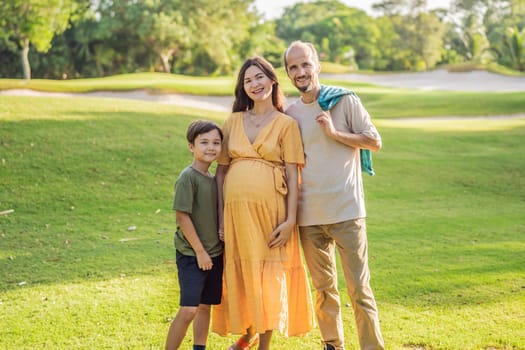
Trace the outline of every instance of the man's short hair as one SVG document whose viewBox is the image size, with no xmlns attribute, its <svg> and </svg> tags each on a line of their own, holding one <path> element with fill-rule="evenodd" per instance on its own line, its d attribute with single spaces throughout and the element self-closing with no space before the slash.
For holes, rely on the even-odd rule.
<svg viewBox="0 0 525 350">
<path fill-rule="evenodd" d="M 300 40 L 298 40 L 291 43 L 284 53 L 283 59 L 285 70 L 288 71 L 287 64 L 287 56 L 291 48 L 297 46 L 307 46 L 310 50 L 315 62 L 319 64 L 319 57 L 314 45 L 312 43 L 308 42 L 304 42 Z"/>
</svg>

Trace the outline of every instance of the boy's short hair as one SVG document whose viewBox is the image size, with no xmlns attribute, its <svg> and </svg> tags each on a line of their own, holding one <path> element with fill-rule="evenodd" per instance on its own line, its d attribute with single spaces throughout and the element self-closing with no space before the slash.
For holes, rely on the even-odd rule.
<svg viewBox="0 0 525 350">
<path fill-rule="evenodd" d="M 195 139 L 198 135 L 206 133 L 215 129 L 218 131 L 222 142 L 223 138 L 223 134 L 222 131 L 218 125 L 213 122 L 205 120 L 196 120 L 191 122 L 187 130 L 186 136 L 188 143 L 194 144 Z"/>
</svg>

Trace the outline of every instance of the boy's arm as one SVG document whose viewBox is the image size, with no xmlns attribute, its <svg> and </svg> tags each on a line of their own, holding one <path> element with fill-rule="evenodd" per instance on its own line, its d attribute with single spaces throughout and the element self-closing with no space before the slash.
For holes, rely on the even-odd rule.
<svg viewBox="0 0 525 350">
<path fill-rule="evenodd" d="M 224 180 L 227 172 L 230 166 L 224 165 L 218 165 L 216 171 L 216 178 L 218 198 L 218 221 L 219 225 L 218 232 L 220 240 L 224 241 L 224 205 L 223 190 Z"/>
<path fill-rule="evenodd" d="M 213 264 L 211 258 L 205 249 L 200 240 L 193 224 L 191 218 L 188 213 L 181 211 L 176 210 L 176 217 L 177 223 L 184 235 L 186 239 L 189 243 L 195 252 L 199 268 L 203 270 L 210 270 Z"/>
</svg>

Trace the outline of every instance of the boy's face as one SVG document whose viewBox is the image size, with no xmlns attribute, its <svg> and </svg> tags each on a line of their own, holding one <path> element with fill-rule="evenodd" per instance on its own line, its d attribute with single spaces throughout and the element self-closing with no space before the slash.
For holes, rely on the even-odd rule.
<svg viewBox="0 0 525 350">
<path fill-rule="evenodd" d="M 212 163 L 219 155 L 221 151 L 222 145 L 222 141 L 218 130 L 214 129 L 206 133 L 199 134 L 195 139 L 193 144 L 189 144 L 190 151 L 193 153 L 194 159 L 195 161 L 205 163 Z"/>
</svg>

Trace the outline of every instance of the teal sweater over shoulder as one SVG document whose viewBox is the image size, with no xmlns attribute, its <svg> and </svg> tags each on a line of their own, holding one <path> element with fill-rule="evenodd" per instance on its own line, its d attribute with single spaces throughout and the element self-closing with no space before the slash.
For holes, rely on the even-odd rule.
<svg viewBox="0 0 525 350">
<path fill-rule="evenodd" d="M 319 97 L 318 102 L 322 110 L 327 111 L 334 107 L 344 95 L 348 95 L 348 94 L 358 97 L 353 91 L 340 87 L 321 85 Z M 367 149 L 360 149 L 361 170 L 372 176 L 375 174 L 372 165 L 372 158 L 371 151 Z"/>
</svg>

